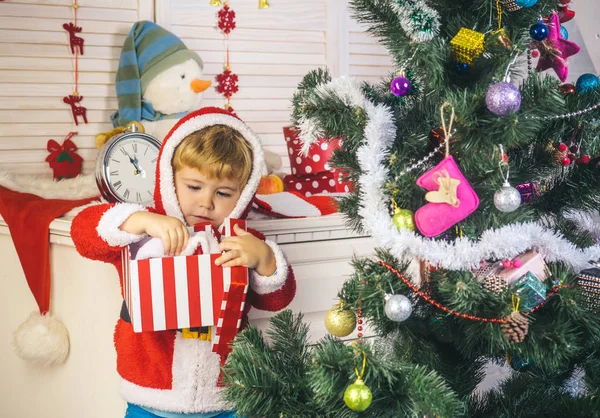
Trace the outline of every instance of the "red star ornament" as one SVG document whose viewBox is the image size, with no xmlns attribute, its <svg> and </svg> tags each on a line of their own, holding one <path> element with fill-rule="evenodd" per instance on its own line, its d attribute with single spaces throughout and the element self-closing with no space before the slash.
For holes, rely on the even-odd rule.
<svg viewBox="0 0 600 418">
<path fill-rule="evenodd" d="M 576 54 L 580 51 L 580 47 L 576 43 L 565 40 L 560 33 L 560 23 L 558 14 L 554 12 L 549 19 L 548 23 L 549 33 L 547 39 L 539 43 L 540 58 L 539 58 L 536 69 L 539 72 L 552 68 L 562 82 L 566 81 L 568 74 L 568 67 L 567 58 Z"/>
</svg>

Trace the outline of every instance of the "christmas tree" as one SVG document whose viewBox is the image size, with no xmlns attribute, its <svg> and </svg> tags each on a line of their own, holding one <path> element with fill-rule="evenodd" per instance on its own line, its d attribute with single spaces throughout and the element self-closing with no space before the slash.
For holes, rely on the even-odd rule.
<svg viewBox="0 0 600 418">
<path fill-rule="evenodd" d="M 581 76 L 575 85 L 564 84 L 568 77 L 568 58 L 580 49 L 566 39 L 559 23 L 574 16 L 567 1 L 535 0 L 351 0 L 352 13 L 388 50 L 398 70 L 376 86 L 347 78 L 332 79 L 325 69 L 306 74 L 293 99 L 293 117 L 307 152 L 318 138 L 343 138 L 343 146 L 332 159 L 354 183 L 354 191 L 339 202 L 350 226 L 373 236 L 379 245 L 375 258 L 354 260 L 354 274 L 339 292 L 340 304 L 328 312 L 327 327 L 337 337 L 368 325 L 376 337 L 347 343 L 331 335 L 311 346 L 301 317 L 284 311 L 272 320 L 268 341 L 252 326 L 238 335 L 225 369 L 226 397 L 244 417 L 600 417 L 600 270 L 592 266 L 600 257 L 600 148 L 598 120 L 600 113 L 600 80 L 591 74 Z M 511 375 L 488 391 L 477 390 L 489 363 L 510 364 Z"/>
</svg>

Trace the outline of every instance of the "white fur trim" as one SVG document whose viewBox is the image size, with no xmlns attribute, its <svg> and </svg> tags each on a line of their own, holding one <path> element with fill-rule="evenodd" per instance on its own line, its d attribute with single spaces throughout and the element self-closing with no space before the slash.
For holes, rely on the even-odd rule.
<svg viewBox="0 0 600 418">
<path fill-rule="evenodd" d="M 116 247 L 122 247 L 138 241 L 145 237 L 145 234 L 136 235 L 118 229 L 128 217 L 137 212 L 146 212 L 147 210 L 144 206 L 126 203 L 120 203 L 107 210 L 102 216 L 96 229 L 100 237 L 111 246 Z"/>
<path fill-rule="evenodd" d="M 64 363 L 68 356 L 70 348 L 69 333 L 63 322 L 59 319 L 48 314 L 42 315 L 38 311 L 34 311 L 30 315 L 27 320 L 20 325 L 13 333 L 13 347 L 16 353 L 19 357 L 36 365 L 49 366 Z"/>
<path fill-rule="evenodd" d="M 123 379 L 121 380 L 120 391 L 122 397 L 128 402 L 148 407 L 171 412 L 194 413 L 230 410 L 231 406 L 224 402 L 221 398 L 220 389 L 217 385 L 220 369 L 220 358 L 218 354 L 212 352 L 210 341 L 204 341 L 197 339 L 183 339 L 178 331 L 175 338 L 172 371 L 173 378 L 171 390 L 152 389 L 140 386 Z"/>
<path fill-rule="evenodd" d="M 49 177 L 37 176 L 17 175 L 4 171 L 0 171 L 0 185 L 14 191 L 34 194 L 46 199 L 56 199 L 75 200 L 99 196 L 99 192 L 93 175 L 81 175 L 71 179 L 67 179 L 56 181 Z"/>
<path fill-rule="evenodd" d="M 235 207 L 228 216 L 232 218 L 239 218 L 250 204 L 257 189 L 261 178 L 264 164 L 264 156 L 261 142 L 259 138 L 245 123 L 230 115 L 214 113 L 200 115 L 188 120 L 178 127 L 165 141 L 159 165 L 160 173 L 160 193 L 166 214 L 179 219 L 185 223 L 176 195 L 172 162 L 175 149 L 186 136 L 208 126 L 223 124 L 239 131 L 252 147 L 253 153 L 253 165 L 250 177 Z"/>
<path fill-rule="evenodd" d="M 257 294 L 266 294 L 274 292 L 282 288 L 287 280 L 288 272 L 288 263 L 283 253 L 277 244 L 271 241 L 267 240 L 265 242 L 272 250 L 275 256 L 276 264 L 276 273 L 270 276 L 261 276 L 253 270 L 251 271 L 250 282 L 250 286 Z"/>
<path fill-rule="evenodd" d="M 559 234 L 539 223 L 520 223 L 505 226 L 496 230 L 489 230 L 483 233 L 479 241 L 472 241 L 467 238 L 458 239 L 451 243 L 422 237 L 411 231 L 398 231 L 393 225 L 388 209 L 390 203 L 384 192 L 388 171 L 384 164 L 396 135 L 395 123 L 391 109 L 382 105 L 375 105 L 363 98 L 362 105 L 368 117 L 368 121 L 364 132 L 364 142 L 356 154 L 363 173 L 359 179 L 361 190 L 359 210 L 363 225 L 367 232 L 371 234 L 379 245 L 389 250 L 396 258 L 409 260 L 415 257 L 440 267 L 453 270 L 466 270 L 479 264 L 480 260 L 492 258 L 512 258 L 529 249 L 534 249 L 544 254 L 547 261 L 561 261 L 571 266 L 577 271 L 591 266 L 589 261 L 600 258 L 600 244 L 580 250 Z M 325 90 L 331 87 L 339 96 L 341 90 L 347 99 L 356 105 L 361 101 L 356 98 L 362 94 L 356 85 L 343 80 L 337 84 L 332 82 L 319 88 Z"/>
<path fill-rule="evenodd" d="M 218 248 L 219 244 L 214 235 L 204 231 L 199 231 L 191 234 L 187 245 L 178 256 L 190 256 L 194 254 L 199 246 L 202 250 L 202 254 L 216 253 L 220 252 Z M 135 260 L 139 260 L 151 258 L 160 258 L 165 257 L 164 246 L 162 240 L 159 238 L 151 238 L 137 249 Z"/>
</svg>

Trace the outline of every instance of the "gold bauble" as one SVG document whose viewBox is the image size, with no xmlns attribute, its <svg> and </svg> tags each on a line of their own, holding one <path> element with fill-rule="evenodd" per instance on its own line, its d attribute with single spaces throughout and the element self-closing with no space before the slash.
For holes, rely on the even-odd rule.
<svg viewBox="0 0 600 418">
<path fill-rule="evenodd" d="M 348 309 L 344 309 L 342 303 L 340 302 L 329 310 L 325 316 L 325 325 L 328 332 L 337 337 L 346 337 L 354 331 L 356 324 L 356 318 L 354 312 Z"/>
<path fill-rule="evenodd" d="M 415 231 L 416 227 L 415 226 L 413 212 L 407 209 L 396 209 L 394 214 L 392 218 L 393 223 L 399 231 L 406 229 L 411 231 Z"/>
<path fill-rule="evenodd" d="M 356 381 L 351 385 L 346 388 L 344 395 L 344 401 L 348 407 L 354 411 L 362 412 L 367 409 L 370 405 L 372 401 L 372 393 L 370 389 L 365 385 L 362 379 L 359 376 Z"/>
</svg>

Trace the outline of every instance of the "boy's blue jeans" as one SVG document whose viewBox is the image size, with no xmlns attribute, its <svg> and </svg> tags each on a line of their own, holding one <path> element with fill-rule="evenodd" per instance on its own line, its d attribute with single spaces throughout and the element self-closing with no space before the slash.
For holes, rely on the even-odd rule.
<svg viewBox="0 0 600 418">
<path fill-rule="evenodd" d="M 126 411 L 125 418 L 160 418 L 159 416 L 152 413 L 136 405 L 128 403 L 128 406 Z M 219 415 L 205 414 L 208 416 L 216 418 L 239 418 L 234 411 L 228 411 L 217 414 Z M 198 414 L 189 414 L 190 417 L 198 416 Z M 187 415 L 183 414 L 180 416 L 183 418 Z M 200 417 L 203 415 L 199 413 Z"/>
</svg>

